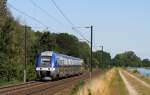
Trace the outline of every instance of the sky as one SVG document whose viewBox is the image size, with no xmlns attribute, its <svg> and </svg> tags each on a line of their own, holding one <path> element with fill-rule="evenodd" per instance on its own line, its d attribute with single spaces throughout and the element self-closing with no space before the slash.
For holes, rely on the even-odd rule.
<svg viewBox="0 0 150 95">
<path fill-rule="evenodd" d="M 127 51 L 134 51 L 137 55 L 143 59 L 146 58 L 150 59 L 150 43 L 149 45 L 150 37 L 150 0 L 55 0 L 55 1 L 59 7 L 63 12 L 71 21 L 80 32 L 86 39 L 90 40 L 90 29 L 84 28 L 85 27 L 93 25 L 94 26 L 93 33 L 94 49 L 92 50 L 97 50 L 101 49 L 100 46 L 104 45 L 104 50 L 110 52 L 113 58 L 116 54 L 121 53 Z M 48 30 L 52 32 L 59 33 L 66 32 L 70 34 L 76 35 L 80 40 L 84 40 L 73 28 L 72 30 L 72 25 L 68 23 L 56 8 L 52 2 L 51 0 L 8 0 L 8 7 L 10 10 L 13 16 L 23 24 L 26 24 L 32 27 L 32 29 L 41 31 L 44 30 Z M 18 9 L 35 18 L 47 26 L 42 26 L 41 23 L 38 23 L 30 18 L 20 13 L 19 13 L 10 6 L 13 6 Z M 47 13 L 43 12 L 43 9 Z M 39 9 L 42 8 L 42 10 Z"/>
</svg>

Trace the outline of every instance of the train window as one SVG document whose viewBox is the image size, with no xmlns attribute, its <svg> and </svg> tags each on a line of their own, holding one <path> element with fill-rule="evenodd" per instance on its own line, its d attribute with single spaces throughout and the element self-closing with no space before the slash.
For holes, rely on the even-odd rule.
<svg viewBox="0 0 150 95">
<path fill-rule="evenodd" d="M 41 56 L 41 65 L 42 67 L 49 66 L 50 62 L 50 58 L 52 57 L 48 56 Z"/>
<path fill-rule="evenodd" d="M 64 65 L 67 65 L 67 59 L 64 60 Z"/>
<path fill-rule="evenodd" d="M 58 57 L 57 59 L 57 63 L 60 65 L 62 65 L 63 64 L 62 59 L 61 61 Z"/>
<path fill-rule="evenodd" d="M 44 62 L 50 62 L 50 56 L 41 56 L 41 61 Z"/>
<path fill-rule="evenodd" d="M 66 64 L 65 63 L 64 59 L 63 61 L 62 59 L 62 65 Z"/>
<path fill-rule="evenodd" d="M 60 61 L 58 57 L 57 60 L 57 64 L 60 64 Z"/>
<path fill-rule="evenodd" d="M 67 61 L 67 65 L 69 65 L 69 58 Z"/>
<path fill-rule="evenodd" d="M 42 59 L 50 59 L 50 56 L 41 56 Z"/>
</svg>

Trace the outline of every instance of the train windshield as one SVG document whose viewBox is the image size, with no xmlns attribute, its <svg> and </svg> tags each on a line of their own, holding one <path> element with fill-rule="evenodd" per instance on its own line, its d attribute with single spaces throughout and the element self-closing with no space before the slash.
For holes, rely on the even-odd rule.
<svg viewBox="0 0 150 95">
<path fill-rule="evenodd" d="M 46 67 L 50 66 L 51 56 L 41 56 L 41 67 Z"/>
</svg>

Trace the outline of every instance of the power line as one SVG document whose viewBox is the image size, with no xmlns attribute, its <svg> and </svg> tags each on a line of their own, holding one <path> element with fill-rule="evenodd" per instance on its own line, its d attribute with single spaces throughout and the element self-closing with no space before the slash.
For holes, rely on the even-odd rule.
<svg viewBox="0 0 150 95">
<path fill-rule="evenodd" d="M 33 1 L 35 0 L 30 0 L 28 1 L 32 1 L 31 2 L 34 6 L 38 8 L 45 14 L 49 17 L 50 17 L 59 24 L 63 24 L 62 23 L 49 13 L 38 5 Z"/>
<path fill-rule="evenodd" d="M 69 20 L 69 19 L 58 6 L 54 0 L 51 0 L 54 5 L 55 5 L 56 9 L 58 9 L 58 10 L 66 20 L 67 22 L 73 26 L 75 25 Z"/>
<path fill-rule="evenodd" d="M 71 28 L 74 30 L 78 33 L 81 37 L 89 43 L 91 42 L 85 38 L 81 33 L 81 31 L 75 28 Z M 78 31 L 79 32 L 77 32 L 77 31 Z"/>
<path fill-rule="evenodd" d="M 20 13 L 28 17 L 38 23 L 45 27 L 48 27 L 48 26 L 43 23 L 37 19 L 33 17 L 22 11 L 18 9 L 9 3 L 8 4 L 9 6 L 19 13 Z M 51 29 L 52 31 L 53 29 L 49 27 Z"/>
<path fill-rule="evenodd" d="M 81 31 L 75 28 L 75 26 L 71 21 L 64 13 L 59 7 L 54 0 L 51 0 L 54 5 L 56 8 L 61 14 L 65 19 L 73 28 L 83 39 L 89 42 L 81 33 Z"/>
<path fill-rule="evenodd" d="M 33 17 L 22 11 L 18 9 L 12 5 L 8 3 L 9 6 L 18 12 L 30 18 L 40 24 L 45 27 L 48 27 L 40 21 Z"/>
</svg>

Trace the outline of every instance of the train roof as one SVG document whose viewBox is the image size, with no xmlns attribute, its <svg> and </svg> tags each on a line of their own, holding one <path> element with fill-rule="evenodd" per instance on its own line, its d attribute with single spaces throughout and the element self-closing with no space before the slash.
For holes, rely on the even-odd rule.
<svg viewBox="0 0 150 95">
<path fill-rule="evenodd" d="M 49 56 L 52 56 L 53 52 L 54 53 L 58 55 L 66 58 L 70 58 L 76 60 L 83 60 L 81 59 L 76 57 L 70 56 L 63 54 L 57 53 L 53 51 L 45 51 L 40 53 L 42 54 L 40 55 L 44 55 L 45 54 Z"/>
</svg>

